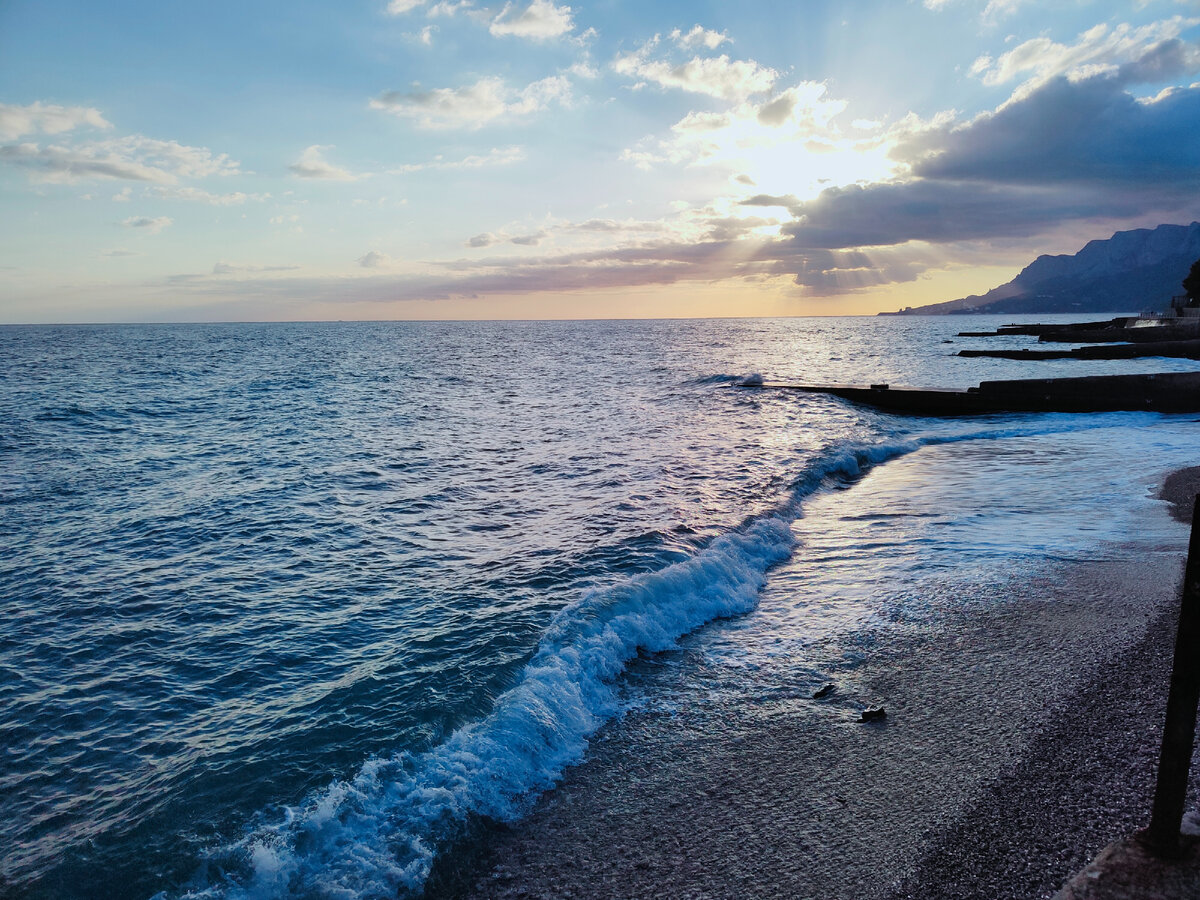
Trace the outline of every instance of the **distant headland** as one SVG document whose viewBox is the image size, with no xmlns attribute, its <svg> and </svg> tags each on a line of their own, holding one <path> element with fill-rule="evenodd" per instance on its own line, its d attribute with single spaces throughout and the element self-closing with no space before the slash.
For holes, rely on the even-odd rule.
<svg viewBox="0 0 1200 900">
<path fill-rule="evenodd" d="M 1200 255 L 1200 221 L 1185 225 L 1164 224 L 1154 228 L 1117 232 L 1109 239 L 1091 241 L 1074 255 L 1042 255 L 1023 269 L 1013 280 L 986 293 L 879 315 L 903 315 L 1072 313 L 1127 312 L 1166 308 L 1179 292 L 1180 279 Z"/>
</svg>

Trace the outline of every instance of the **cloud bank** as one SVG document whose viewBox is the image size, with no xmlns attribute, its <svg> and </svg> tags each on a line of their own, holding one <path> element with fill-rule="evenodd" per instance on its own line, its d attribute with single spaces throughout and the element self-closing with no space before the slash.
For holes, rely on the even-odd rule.
<svg viewBox="0 0 1200 900">
<path fill-rule="evenodd" d="M 70 144 L 42 144 L 30 142 L 0 146 L 0 161 L 28 170 L 33 181 L 48 183 L 72 183 L 92 179 L 109 179 L 174 184 L 179 180 L 240 174 L 239 164 L 224 154 L 215 154 L 206 148 L 187 146 L 174 141 L 162 141 L 138 135 L 105 141 L 93 141 Z"/>
<path fill-rule="evenodd" d="M 370 107 L 399 117 L 413 120 L 420 127 L 430 129 L 476 129 L 503 119 L 527 116 L 545 109 L 553 104 L 565 105 L 570 101 L 571 91 L 570 82 L 563 76 L 551 76 L 532 83 L 520 90 L 511 89 L 500 77 L 484 77 L 471 85 L 460 88 L 439 88 L 428 91 L 409 92 L 389 91 L 370 101 Z"/>
<path fill-rule="evenodd" d="M 512 36 L 539 41 L 544 41 L 564 35 L 573 29 L 572 10 L 569 6 L 556 7 L 548 0 L 533 0 L 525 9 L 518 9 L 511 3 L 506 3 L 499 15 L 493 20 L 489 28 L 490 33 L 495 36 Z"/>
<path fill-rule="evenodd" d="M 111 129 L 111 125 L 97 109 L 85 107 L 66 107 L 36 102 L 30 105 L 20 106 L 0 103 L 0 140 L 14 140 L 25 135 L 38 134 L 58 134 L 85 126 L 102 129 Z"/>
<path fill-rule="evenodd" d="M 779 76 L 777 72 L 752 60 L 732 60 L 725 54 L 715 57 L 696 56 L 678 63 L 665 56 L 655 55 L 662 41 L 657 36 L 636 50 L 616 57 L 611 64 L 612 70 L 617 74 L 655 84 L 728 101 L 741 101 L 753 95 L 770 91 Z M 713 34 L 702 30 L 696 40 L 681 35 L 677 40 L 682 47 L 698 43 L 708 46 L 716 46 L 708 35 Z"/>
</svg>

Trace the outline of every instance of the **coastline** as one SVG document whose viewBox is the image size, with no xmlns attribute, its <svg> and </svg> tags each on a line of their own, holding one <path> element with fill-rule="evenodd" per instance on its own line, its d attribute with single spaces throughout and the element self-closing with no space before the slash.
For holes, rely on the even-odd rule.
<svg viewBox="0 0 1200 900">
<path fill-rule="evenodd" d="M 1100 561 L 1067 562 L 1005 582 L 956 584 L 957 608 L 931 629 L 893 631 L 820 702 L 805 695 L 673 709 L 636 709 L 601 730 L 584 760 L 518 824 L 484 827 L 472 855 L 447 854 L 426 886 L 429 897 L 777 896 L 892 900 L 973 896 L 1025 898 L 1051 895 L 1107 843 L 1143 825 L 1148 813 L 1174 629 L 1173 601 L 1182 567 L 1183 549 L 1129 544 Z M 702 655 L 686 640 L 670 664 L 645 659 L 631 677 L 669 685 L 704 677 Z M 886 721 L 856 724 L 856 711 L 875 698 L 887 703 Z M 1200 481 L 1199 468 L 1173 478 L 1186 489 Z"/>
</svg>

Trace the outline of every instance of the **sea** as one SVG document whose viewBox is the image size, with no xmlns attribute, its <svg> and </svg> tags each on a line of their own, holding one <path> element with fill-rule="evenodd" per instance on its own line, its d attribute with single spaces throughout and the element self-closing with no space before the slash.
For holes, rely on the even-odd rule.
<svg viewBox="0 0 1200 900">
<path fill-rule="evenodd" d="M 810 696 L 835 664 L 852 667 L 872 619 L 899 602 L 918 625 L 955 601 L 925 589 L 948 571 L 965 578 L 1046 570 L 1061 562 L 1104 558 L 1133 541 L 1186 546 L 1186 528 L 1167 517 L 1156 488 L 1167 471 L 1200 462 L 1200 419 L 1143 412 L 993 415 L 958 419 L 893 416 L 826 396 L 741 386 L 747 381 L 968 387 L 986 379 L 1197 370 L 1194 360 L 1024 361 L 958 358 L 960 348 L 1029 346 L 1031 337 L 959 338 L 1013 318 L 953 316 L 540 322 L 223 324 L 0 327 L 0 894 L 16 898 L 420 897 L 434 866 L 469 852 L 480 822 L 518 823 L 588 752 L 589 742 L 631 710 L 691 700 L 654 695 L 654 680 L 628 677 L 640 660 L 671 660 L 682 640 L 697 641 L 722 676 L 711 688 L 737 696 L 759 665 L 784 665 L 797 696 Z M 864 503 L 865 484 L 887 469 L 904 474 Z"/>
</svg>

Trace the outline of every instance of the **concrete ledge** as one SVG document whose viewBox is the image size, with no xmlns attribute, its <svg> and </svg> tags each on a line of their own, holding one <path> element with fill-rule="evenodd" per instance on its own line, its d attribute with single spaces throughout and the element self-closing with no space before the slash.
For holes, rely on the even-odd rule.
<svg viewBox="0 0 1200 900">
<path fill-rule="evenodd" d="M 1138 837 L 1134 836 L 1109 845 L 1081 872 L 1072 879 L 1054 896 L 1053 900 L 1195 900 L 1200 897 L 1200 840 L 1184 835 L 1184 853 L 1179 860 L 1162 860 L 1148 854 Z"/>
</svg>

